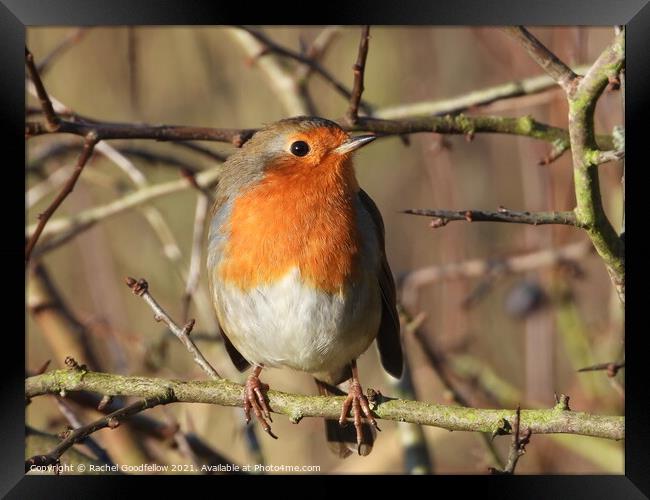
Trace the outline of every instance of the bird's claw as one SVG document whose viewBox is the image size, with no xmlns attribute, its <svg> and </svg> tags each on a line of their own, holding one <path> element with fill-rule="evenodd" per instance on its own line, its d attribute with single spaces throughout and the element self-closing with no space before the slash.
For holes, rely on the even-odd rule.
<svg viewBox="0 0 650 500">
<path fill-rule="evenodd" d="M 251 374 L 247 379 L 244 390 L 244 404 L 243 408 L 247 425 L 251 419 L 251 410 L 253 410 L 256 418 L 263 428 L 265 432 L 275 439 L 278 437 L 273 433 L 269 424 L 266 419 L 272 422 L 271 414 L 264 394 L 269 388 L 268 384 L 262 383 L 257 375 Z"/>
<path fill-rule="evenodd" d="M 378 431 L 380 430 L 376 421 L 371 411 L 368 399 L 363 393 L 361 386 L 358 381 L 353 381 L 350 386 L 347 398 L 344 402 L 339 420 L 339 424 L 343 426 L 347 425 L 347 416 L 351 408 L 355 428 L 358 448 L 359 452 L 363 440 L 362 421 L 362 416 L 366 417 L 371 425 Z"/>
</svg>

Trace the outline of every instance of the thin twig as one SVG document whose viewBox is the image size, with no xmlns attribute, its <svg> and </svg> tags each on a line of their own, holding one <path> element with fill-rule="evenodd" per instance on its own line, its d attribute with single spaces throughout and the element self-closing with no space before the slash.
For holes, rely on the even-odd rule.
<svg viewBox="0 0 650 500">
<path fill-rule="evenodd" d="M 103 205 L 93 207 L 66 218 L 58 218 L 47 225 L 43 232 L 43 237 L 49 237 L 48 241 L 42 243 L 37 250 L 39 255 L 64 243 L 101 221 L 130 209 L 146 203 L 158 197 L 178 192 L 193 187 L 187 179 L 181 179 L 158 184 L 135 191 Z M 195 178 L 197 183 L 202 187 L 211 187 L 216 183 L 222 170 L 221 166 L 200 172 Z M 36 225 L 31 225 L 26 228 L 26 237 L 30 237 L 36 229 Z"/>
<path fill-rule="evenodd" d="M 316 60 L 286 48 L 276 43 L 266 35 L 260 31 L 246 26 L 239 26 L 240 29 L 244 30 L 254 37 L 266 47 L 266 53 L 275 53 L 279 55 L 287 57 L 308 66 L 317 74 L 334 87 L 335 90 L 347 100 L 351 100 L 352 92 L 340 82 L 326 69 Z M 371 108 L 369 104 L 362 100 L 359 105 L 367 113 L 371 113 Z"/>
<path fill-rule="evenodd" d="M 550 266 L 563 265 L 583 258 L 592 252 L 593 248 L 587 240 L 556 248 L 544 249 L 527 253 L 502 257 L 497 257 L 486 259 L 477 259 L 435 266 L 424 267 L 408 272 L 401 280 L 403 288 L 416 288 L 444 280 L 466 279 L 483 277 L 487 275 L 522 273 Z"/>
<path fill-rule="evenodd" d="M 306 89 L 299 86 L 289 69 L 273 54 L 268 57 L 259 58 L 264 54 L 268 54 L 263 44 L 247 30 L 231 29 L 226 31 L 246 52 L 249 62 L 255 62 L 262 72 L 284 108 L 286 113 L 290 116 L 305 115 L 310 114 L 311 101 L 305 93 Z"/>
<path fill-rule="evenodd" d="M 519 405 L 517 407 L 513 425 L 514 429 L 507 464 L 503 470 L 493 468 L 489 468 L 490 473 L 498 475 L 500 474 L 513 475 L 519 458 L 526 452 L 526 446 L 529 442 L 532 433 L 529 427 L 525 431 L 520 432 L 521 409 Z"/>
<path fill-rule="evenodd" d="M 469 399 L 453 381 L 446 362 L 436 349 L 435 349 L 424 339 L 424 331 L 419 327 L 414 327 L 411 331 L 426 356 L 430 366 L 434 370 L 443 386 L 451 395 L 452 399 L 455 403 L 464 407 L 471 407 L 472 403 Z M 481 436 L 482 441 L 491 459 L 497 466 L 501 466 L 502 462 L 501 458 L 498 453 L 489 432 L 483 432 Z"/>
<path fill-rule="evenodd" d="M 75 444 L 83 440 L 91 434 L 106 427 L 115 428 L 125 419 L 133 415 L 162 404 L 167 404 L 176 400 L 172 392 L 168 392 L 166 395 L 149 398 L 133 403 L 91 423 L 73 430 L 69 434 L 61 443 L 46 455 L 37 455 L 30 458 L 25 461 L 25 472 L 29 471 L 31 466 L 38 466 L 57 465 L 62 455 Z"/>
<path fill-rule="evenodd" d="M 469 210 L 454 211 L 450 210 L 409 209 L 402 212 L 408 214 L 421 216 L 432 217 L 431 227 L 435 228 L 443 226 L 452 221 L 483 222 L 489 221 L 493 222 L 514 223 L 537 225 L 554 224 L 566 225 L 580 227 L 573 212 L 569 211 L 561 212 L 518 212 L 505 209 L 497 211 Z"/>
<path fill-rule="evenodd" d="M 358 51 L 357 60 L 353 66 L 354 80 L 353 88 L 348 110 L 346 116 L 347 121 L 351 125 L 356 125 L 358 118 L 359 105 L 364 89 L 364 76 L 367 56 L 369 43 L 369 24 L 362 28 Z"/>
<path fill-rule="evenodd" d="M 198 286 L 200 277 L 204 228 L 210 206 L 209 198 L 206 194 L 199 192 L 196 205 L 192 242 L 192 246 L 189 270 L 187 274 L 187 281 L 182 302 L 182 314 L 183 322 L 188 321 L 189 308 L 190 302 Z"/>
<path fill-rule="evenodd" d="M 26 63 L 29 75 L 35 87 L 46 121 L 47 131 L 52 132 L 57 131 L 60 124 L 60 119 L 53 109 L 52 103 L 42 81 L 38 71 L 35 65 L 33 56 L 27 48 L 25 50 Z"/>
<path fill-rule="evenodd" d="M 436 115 L 455 114 L 467 110 L 487 105 L 494 102 L 517 97 L 532 95 L 554 88 L 557 82 L 547 75 L 533 77 L 505 83 L 456 96 L 433 101 L 424 101 L 385 107 L 375 110 L 373 117 L 387 119 L 399 119 L 421 115 Z M 580 66 L 575 69 L 579 73 L 587 71 L 588 66 Z"/>
<path fill-rule="evenodd" d="M 340 33 L 340 27 L 336 26 L 329 26 L 322 29 L 305 51 L 303 55 L 313 61 L 319 63 L 323 56 L 334 40 Z M 313 66 L 306 64 L 301 64 L 296 68 L 295 77 L 299 85 L 305 85 L 314 71 Z"/>
<path fill-rule="evenodd" d="M 211 379 L 219 379 L 221 378 L 215 369 L 211 366 L 194 343 L 190 338 L 190 334 L 194 324 L 194 320 L 190 320 L 183 328 L 179 327 L 149 293 L 147 283 L 144 279 L 136 280 L 128 276 L 126 283 L 132 290 L 134 294 L 142 297 L 154 312 L 154 318 L 158 321 L 164 322 L 174 334 L 183 344 L 190 353 L 195 361 Z"/>
<path fill-rule="evenodd" d="M 83 423 L 79 419 L 65 399 L 59 396 L 56 396 L 56 402 L 60 411 L 68 421 L 72 428 L 73 429 L 78 429 L 83 427 Z M 97 442 L 88 435 L 83 442 L 95 455 L 97 459 L 109 465 L 113 465 L 113 462 L 105 449 L 100 446 Z"/>
<path fill-rule="evenodd" d="M 71 47 L 81 41 L 88 32 L 90 28 L 77 28 L 70 31 L 57 46 L 56 46 L 44 57 L 42 59 L 36 68 L 41 75 L 45 73 L 50 67 L 53 61 L 55 60 Z"/>
<path fill-rule="evenodd" d="M 528 52 L 533 59 L 568 93 L 571 91 L 573 84 L 577 77 L 575 73 L 554 54 L 549 50 L 523 26 L 515 26 L 503 28 L 505 32 L 520 43 Z"/>
<path fill-rule="evenodd" d="M 132 416 L 126 423 L 129 427 L 147 437 L 166 443 L 178 433 L 183 433 L 194 454 L 203 458 L 210 464 L 218 464 L 235 463 L 229 458 L 224 456 L 215 450 L 194 433 L 181 431 L 179 425 L 163 422 L 144 414 L 138 414 Z M 123 408 L 121 398 L 105 397 L 100 397 L 90 392 L 82 391 L 67 392 L 66 399 L 82 407 L 94 409 L 106 415 L 114 412 Z M 105 405 L 101 406 L 102 401 L 106 401 Z"/>
<path fill-rule="evenodd" d="M 26 264 L 29 262 L 32 251 L 50 218 L 65 199 L 73 190 L 76 183 L 82 171 L 92 154 L 95 146 L 98 141 L 97 137 L 91 133 L 86 136 L 82 152 L 79 157 L 74 171 L 61 191 L 43 213 L 39 214 L 39 219 L 35 229 L 30 236 L 26 246 L 25 255 Z"/>
<path fill-rule="evenodd" d="M 605 370 L 609 378 L 616 376 L 619 370 L 625 367 L 625 361 L 620 362 L 614 362 L 602 363 L 582 368 L 576 371 L 580 372 L 597 371 Z"/>
</svg>

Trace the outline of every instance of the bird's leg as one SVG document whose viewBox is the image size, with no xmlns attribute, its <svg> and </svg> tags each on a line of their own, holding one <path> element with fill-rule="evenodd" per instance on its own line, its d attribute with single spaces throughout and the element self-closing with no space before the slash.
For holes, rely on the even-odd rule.
<svg viewBox="0 0 650 500">
<path fill-rule="evenodd" d="M 344 402 L 339 420 L 339 424 L 343 426 L 347 424 L 347 416 L 351 408 L 356 433 L 358 449 L 359 450 L 363 440 L 362 421 L 362 416 L 365 416 L 376 429 L 380 430 L 375 419 L 372 414 L 367 397 L 364 395 L 359 381 L 356 360 L 351 362 L 352 377 L 347 398 Z"/>
<path fill-rule="evenodd" d="M 251 418 L 251 409 L 253 410 L 257 419 L 268 434 L 275 439 L 278 438 L 273 433 L 269 424 L 266 419 L 272 422 L 270 411 L 263 392 L 268 390 L 269 386 L 260 381 L 259 376 L 262 370 L 262 366 L 256 366 L 247 379 L 244 390 L 244 405 L 243 407 L 246 419 L 246 423 L 249 423 Z"/>
</svg>

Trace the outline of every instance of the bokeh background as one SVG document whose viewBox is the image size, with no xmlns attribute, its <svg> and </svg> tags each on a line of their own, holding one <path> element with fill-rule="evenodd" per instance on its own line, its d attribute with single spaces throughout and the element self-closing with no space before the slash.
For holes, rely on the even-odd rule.
<svg viewBox="0 0 650 500">
<path fill-rule="evenodd" d="M 572 409 L 620 416 L 624 407 L 623 372 L 610 379 L 603 371 L 578 373 L 579 368 L 623 357 L 622 311 L 605 270 L 581 231 L 569 227 L 457 222 L 432 230 L 428 219 L 399 213 L 406 208 L 466 209 L 571 210 L 575 204 L 569 153 L 548 165 L 538 165 L 551 149 L 549 143 L 511 136 L 478 133 L 472 138 L 424 133 L 410 136 L 410 146 L 397 137 L 380 139 L 356 157 L 359 184 L 375 199 L 385 219 L 388 260 L 399 283 L 413 283 L 413 272 L 476 259 L 494 263 L 511 256 L 558 249 L 583 241 L 583 250 L 572 260 L 519 273 L 473 278 L 438 279 L 408 286 L 409 321 L 418 318 L 403 334 L 417 400 L 454 404 L 453 394 L 478 407 L 552 407 L 555 393 L 569 394 Z M 198 192 L 188 189 L 151 201 L 157 215 L 133 209 L 106 220 L 38 259 L 75 321 L 70 324 L 33 306 L 27 309 L 27 369 L 34 371 L 49 359 L 51 368 L 63 366 L 65 355 L 91 351 L 95 359 L 77 359 L 94 369 L 116 373 L 188 379 L 206 378 L 177 340 L 152 318 L 151 310 L 123 284 L 124 276 L 146 277 L 154 296 L 174 318 L 195 317 L 198 346 L 223 376 L 243 381 L 226 356 L 209 303 L 204 269 L 188 314 L 184 310 L 185 273 L 189 265 Z M 42 76 L 48 92 L 72 111 L 98 120 L 221 127 L 251 128 L 291 115 L 259 64 L 268 54 L 255 59 L 242 45 L 233 27 L 99 27 L 77 31 L 70 28 L 28 28 L 28 45 L 38 63 L 72 33 L 79 39 L 49 63 Z M 339 460 L 328 452 L 319 419 L 306 419 L 296 426 L 280 415 L 273 420 L 278 442 L 255 429 L 261 449 L 252 448 L 240 409 L 194 404 L 176 404 L 146 412 L 164 425 L 198 437 L 233 462 L 321 466 L 321 472 L 398 473 L 410 470 L 404 444 L 413 437 L 424 439 L 432 473 L 485 473 L 494 460 L 481 435 L 384 422 L 372 455 Z M 495 27 L 372 27 L 363 97 L 377 109 L 420 101 L 440 100 L 509 81 L 540 75 L 541 71 L 520 46 Z M 623 443 L 576 436 L 535 435 L 519 463 L 517 473 L 623 473 Z M 81 138 L 49 135 L 28 140 L 27 221 L 32 224 L 58 191 L 55 172 L 73 165 L 81 143 Z M 173 432 L 156 438 L 127 425 L 93 435 L 117 463 L 190 463 L 198 459 Z M 108 203 L 138 188 L 131 176 L 97 152 L 54 219 Z M 216 160 L 176 144 L 141 141 L 111 141 L 112 146 L 137 149 L 141 155 L 124 152 L 149 185 L 180 179 L 178 168 L 143 158 L 142 151 L 171 156 L 197 170 L 214 167 Z M 592 62 L 613 37 L 613 28 L 532 28 L 534 34 L 572 67 Z M 539 121 L 567 128 L 567 106 L 560 88 L 471 108 L 467 114 L 531 115 Z M 360 32 L 359 27 L 335 27 L 321 62 L 336 78 L 351 88 Z M 53 397 L 40 397 L 27 406 L 27 424 L 54 435 L 68 424 Z M 308 90 L 318 114 L 331 119 L 342 118 L 349 104 L 317 75 L 310 76 Z M 601 187 L 608 216 L 618 230 L 622 217 L 621 164 L 601 166 Z M 360 360 L 361 383 L 390 395 L 402 390 L 383 374 L 374 345 Z M 279 44 L 298 51 L 321 35 L 324 27 L 268 27 L 263 31 Z M 315 394 L 310 375 L 268 369 L 262 378 L 277 390 Z M 620 92 L 606 92 L 598 103 L 596 132 L 609 134 L 622 120 Z M 30 279 L 27 301 L 31 305 L 43 298 L 42 280 Z M 71 401 L 71 408 L 84 423 L 98 417 L 100 413 Z M 510 437 L 497 437 L 493 444 L 503 460 L 507 455 Z M 228 155 L 232 145 L 203 142 L 202 146 Z M 79 145 L 53 155 L 56 144 Z M 295 62 L 280 58 L 279 62 L 294 72 Z M 162 229 L 151 225 L 154 218 L 165 220 Z M 81 339 L 89 345 L 84 351 L 73 345 Z M 65 336 L 71 324 L 78 337 Z M 38 106 L 31 95 L 28 106 Z"/>
</svg>

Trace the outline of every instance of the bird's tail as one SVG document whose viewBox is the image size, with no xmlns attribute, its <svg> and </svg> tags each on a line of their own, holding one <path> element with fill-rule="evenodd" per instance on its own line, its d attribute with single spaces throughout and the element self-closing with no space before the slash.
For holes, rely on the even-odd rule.
<svg viewBox="0 0 650 500">
<path fill-rule="evenodd" d="M 367 456 L 372 450 L 376 434 L 375 429 L 369 424 L 364 422 L 362 425 L 362 441 L 360 446 L 357 446 L 356 431 L 354 426 L 350 421 L 347 426 L 342 427 L 337 419 L 325 419 L 325 425 L 326 438 L 330 450 L 341 458 L 346 458 L 354 452 L 358 451 L 359 455 Z M 346 396 L 347 394 L 336 386 L 327 383 L 314 378 L 320 396 Z"/>
</svg>

